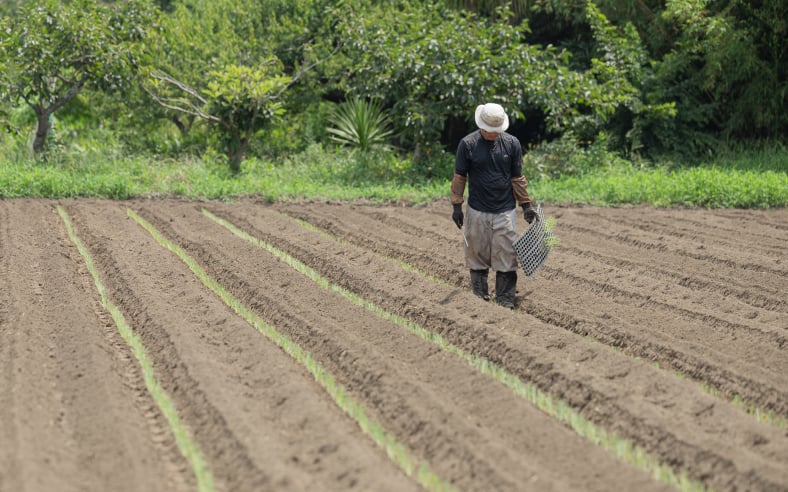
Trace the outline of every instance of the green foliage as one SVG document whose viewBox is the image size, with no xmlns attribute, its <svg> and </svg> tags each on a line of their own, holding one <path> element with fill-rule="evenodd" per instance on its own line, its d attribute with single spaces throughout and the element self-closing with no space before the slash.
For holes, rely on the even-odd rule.
<svg viewBox="0 0 788 492">
<path fill-rule="evenodd" d="M 181 196 L 198 199 L 226 199 L 249 195 L 269 200 L 324 199 L 390 201 L 418 203 L 447 199 L 450 182 L 446 179 L 428 179 L 419 174 L 411 161 L 386 152 L 361 153 L 343 149 L 327 150 L 316 144 L 278 164 L 249 158 L 242 161 L 240 173 L 233 174 L 223 161 L 207 158 L 163 159 L 155 160 L 96 150 L 56 152 L 48 162 L 37 161 L 29 154 L 9 152 L 0 147 L 0 198 L 33 197 L 59 198 L 68 197 L 96 197 L 120 199 L 144 196 Z M 529 178 L 529 193 L 537 201 L 556 204 L 588 203 L 599 205 L 644 204 L 659 206 L 746 207 L 755 208 L 783 207 L 788 205 L 788 173 L 784 165 L 788 156 L 785 148 L 767 147 L 748 152 L 740 151 L 695 167 L 683 166 L 668 162 L 655 166 L 616 160 L 578 175 Z"/>
<path fill-rule="evenodd" d="M 781 0 L 766 0 L 754 3 L 743 0 L 712 1 L 708 0 L 642 0 L 635 2 L 624 0 L 597 0 L 592 3 L 619 32 L 610 34 L 630 40 L 624 48 L 631 51 L 639 43 L 645 55 L 640 79 L 631 71 L 625 76 L 639 93 L 639 99 L 645 106 L 675 112 L 675 116 L 667 117 L 662 111 L 645 113 L 629 104 L 618 110 L 605 126 L 611 145 L 617 149 L 652 156 L 669 153 L 695 159 L 712 153 L 724 143 L 770 139 L 784 142 L 788 131 L 788 114 L 783 110 L 788 104 L 788 55 L 784 42 L 788 29 L 788 3 Z M 600 37 L 601 30 L 595 24 L 590 3 L 571 0 L 534 0 L 528 17 L 534 29 L 532 38 L 543 44 L 552 44 L 571 52 L 573 66 L 579 70 L 590 66 L 611 44 Z M 628 31 L 637 30 L 639 42 Z"/>
<path fill-rule="evenodd" d="M 270 42 L 272 32 L 283 32 L 275 21 L 278 12 L 288 9 L 274 2 L 266 3 L 260 8 L 259 2 L 248 0 L 239 2 L 226 0 L 218 1 L 192 0 L 177 4 L 161 40 L 161 46 L 154 50 L 153 57 L 160 68 L 150 69 L 146 87 L 155 100 L 167 109 L 207 122 L 218 134 L 217 139 L 226 155 L 232 172 L 239 172 L 241 160 L 247 156 L 251 141 L 263 129 L 267 127 L 285 111 L 284 91 L 293 83 L 296 76 L 286 76 L 284 64 L 273 54 L 278 44 Z M 181 124 L 181 131 L 185 133 L 192 129 Z"/>
<path fill-rule="evenodd" d="M 527 16 L 534 7 L 537 2 L 536 0 L 446 0 L 446 4 L 451 8 L 468 10 L 484 16 L 490 17 L 494 20 L 499 15 L 503 7 L 508 7 L 514 15 L 513 21 L 518 21 Z"/>
<path fill-rule="evenodd" d="M 256 69 L 242 66 L 228 66 L 222 71 L 209 72 L 207 85 L 203 92 L 207 99 L 206 114 L 214 117 L 223 128 L 227 155 L 230 159 L 231 170 L 237 173 L 240 169 L 240 161 L 252 136 L 283 111 L 279 96 L 290 79 L 277 74 L 279 67 L 273 62 Z"/>
<path fill-rule="evenodd" d="M 13 148 L 32 133 L 36 150 L 88 152 L 105 144 L 113 152 L 155 153 L 170 156 L 225 154 L 224 161 L 241 173 L 241 158 L 285 158 L 330 141 L 328 111 L 338 100 L 376 100 L 386 109 L 393 134 L 387 142 L 408 153 L 408 179 L 450 176 L 452 159 L 445 147 L 473 127 L 472 114 L 476 104 L 491 101 L 502 103 L 512 118 L 512 128 L 525 143 L 546 142 L 529 151 L 532 176 L 554 177 L 604 167 L 606 161 L 674 156 L 684 162 L 711 156 L 727 145 L 758 140 L 784 142 L 788 131 L 788 53 L 785 49 L 788 7 L 784 1 L 638 0 L 485 0 L 481 1 L 367 0 L 136 0 L 120 2 L 42 0 L 6 2 L 0 11 L 0 128 L 12 132 L 2 137 Z M 133 82 L 140 68 L 146 76 L 145 90 Z M 152 94 L 162 105 L 149 104 Z M 261 100 L 254 91 L 267 93 Z"/>
<path fill-rule="evenodd" d="M 560 134 L 569 130 L 584 140 L 593 140 L 619 108 L 626 107 L 643 114 L 653 111 L 665 113 L 671 111 L 669 106 L 651 106 L 640 101 L 638 90 L 629 79 L 642 77 L 640 70 L 645 61 L 640 50 L 627 45 L 636 34 L 630 29 L 626 34 L 631 37 L 616 36 L 598 11 L 594 16 L 601 40 L 606 41 L 606 59 L 597 61 L 589 70 L 581 71 L 570 68 L 571 54 L 554 48 L 527 44 L 528 26 L 497 22 L 445 8 L 441 3 L 401 1 L 395 8 L 385 6 L 359 7 L 342 26 L 343 51 L 352 65 L 343 73 L 345 86 L 351 94 L 363 97 L 373 94 L 389 106 L 395 127 L 406 148 L 415 150 L 418 158 L 423 150 L 438 142 L 447 121 L 471 121 L 472 110 L 482 101 L 499 101 L 507 110 L 515 123 L 528 112 L 545 114 L 546 130 Z M 511 11 L 500 9 L 500 18 L 509 18 Z"/>
<path fill-rule="evenodd" d="M 586 6 L 586 18 L 591 28 L 596 45 L 594 52 L 599 53 L 602 57 L 591 57 L 591 71 L 602 87 L 616 95 L 618 106 L 615 114 L 605 126 L 608 133 L 613 136 L 611 144 L 613 148 L 624 150 L 629 154 L 639 154 L 648 143 L 650 130 L 653 126 L 669 124 L 676 113 L 674 102 L 648 104 L 648 98 L 644 97 L 645 90 L 652 83 L 653 75 L 646 52 L 641 43 L 640 36 L 632 23 L 626 23 L 623 29 L 613 26 L 592 0 L 588 0 Z"/>
<path fill-rule="evenodd" d="M 573 132 L 567 132 L 560 138 L 540 145 L 526 152 L 523 159 L 524 174 L 530 179 L 539 178 L 554 178 L 565 176 L 579 175 L 592 171 L 599 171 L 616 164 L 625 161 L 619 154 L 608 150 L 607 136 L 603 133 L 598 136 L 595 141 L 590 144 L 582 142 Z"/>
<path fill-rule="evenodd" d="M 560 245 L 560 238 L 554 233 L 555 227 L 557 223 L 555 217 L 550 217 L 545 220 L 544 231 L 545 231 L 544 238 L 544 243 L 545 247 L 552 249 Z"/>
<path fill-rule="evenodd" d="M 788 15 L 788 6 L 780 0 L 766 0 L 759 8 L 741 0 L 727 1 L 724 8 L 708 1 L 675 0 L 668 3 L 660 16 L 675 34 L 670 50 L 657 65 L 661 88 L 666 94 L 680 100 L 677 130 L 679 134 L 699 133 L 698 144 L 707 146 L 711 143 L 703 140 L 703 135 L 719 135 L 723 137 L 784 137 L 788 122 L 785 108 L 788 101 L 788 53 L 784 48 L 784 40 L 788 29 L 785 20 Z"/>
<path fill-rule="evenodd" d="M 329 115 L 329 121 L 333 126 L 327 129 L 331 139 L 341 144 L 351 146 L 365 152 L 375 147 L 387 147 L 389 138 L 393 135 L 388 123 L 387 115 L 379 102 L 365 100 L 354 98 L 337 106 Z"/>
<path fill-rule="evenodd" d="M 694 167 L 680 167 L 672 169 L 665 167 L 640 167 L 632 163 L 623 162 L 602 170 L 589 172 L 579 176 L 567 176 L 552 180 L 542 180 L 531 186 L 531 194 L 551 203 L 588 203 L 598 205 L 643 204 L 660 207 L 685 206 L 716 208 L 768 208 L 788 205 L 788 172 L 728 167 L 724 161 L 716 161 L 708 164 Z M 784 151 L 780 157 L 785 162 L 786 155 Z"/>
<path fill-rule="evenodd" d="M 6 0 L 0 4 L 0 16 L 11 16 L 16 15 L 19 8 L 24 2 L 26 0 Z"/>
<path fill-rule="evenodd" d="M 43 151 L 48 134 L 50 117 L 85 88 L 92 87 L 107 91 L 123 89 L 133 80 L 148 26 L 155 24 L 155 18 L 145 2 L 135 1 L 124 2 L 113 8 L 91 0 L 76 0 L 66 3 L 51 0 L 26 4 L 17 16 L 0 18 L 0 32 L 5 33 L 0 39 L 0 101 L 9 101 L 13 104 L 24 103 L 34 111 L 38 124 L 33 144 L 34 151 Z"/>
</svg>

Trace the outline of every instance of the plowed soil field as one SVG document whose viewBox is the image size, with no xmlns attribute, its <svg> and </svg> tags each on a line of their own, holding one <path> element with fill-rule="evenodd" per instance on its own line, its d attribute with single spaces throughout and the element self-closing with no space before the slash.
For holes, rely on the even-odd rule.
<svg viewBox="0 0 788 492">
<path fill-rule="evenodd" d="M 578 491 L 702 489 L 788 491 L 788 211 L 544 207 L 561 241 L 534 279 L 519 278 L 515 311 L 472 297 L 463 258 L 463 241 L 444 202 L 418 207 L 322 203 L 194 202 L 173 200 L 99 201 L 0 200 L 0 491 L 375 490 Z"/>
</svg>

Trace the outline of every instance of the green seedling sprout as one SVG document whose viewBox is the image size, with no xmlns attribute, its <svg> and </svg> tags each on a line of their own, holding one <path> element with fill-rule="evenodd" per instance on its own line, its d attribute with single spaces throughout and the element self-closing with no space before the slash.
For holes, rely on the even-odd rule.
<svg viewBox="0 0 788 492">
<path fill-rule="evenodd" d="M 544 243 L 547 248 L 553 248 L 559 245 L 560 241 L 559 237 L 555 236 L 553 232 L 557 222 L 554 217 L 550 217 L 545 220 L 544 228 L 545 232 Z"/>
</svg>

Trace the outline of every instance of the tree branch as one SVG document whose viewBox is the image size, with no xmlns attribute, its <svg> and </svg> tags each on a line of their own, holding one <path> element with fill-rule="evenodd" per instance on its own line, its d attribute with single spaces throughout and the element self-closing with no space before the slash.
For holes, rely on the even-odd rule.
<svg viewBox="0 0 788 492">
<path fill-rule="evenodd" d="M 195 89 L 167 74 L 158 70 L 152 70 L 150 74 L 154 79 L 167 83 L 176 87 L 180 90 L 195 98 L 202 104 L 206 104 L 207 102 Z"/>
<path fill-rule="evenodd" d="M 168 109 L 222 124 L 224 124 L 223 120 L 213 115 L 208 114 L 201 110 L 199 106 L 188 100 L 182 100 L 171 98 L 164 98 L 156 94 L 143 84 L 143 90 L 157 102 L 161 106 Z M 158 70 L 153 70 L 150 74 L 151 77 L 157 80 L 173 86 L 188 95 L 197 100 L 201 105 L 205 105 L 207 102 L 195 89 L 167 74 Z"/>
<path fill-rule="evenodd" d="M 290 87 L 304 74 L 316 66 L 326 61 L 339 51 L 342 45 L 339 42 L 332 52 L 325 58 L 317 61 L 308 66 L 304 67 L 295 74 L 288 83 L 283 86 L 280 90 L 274 97 L 278 98 Z"/>
</svg>

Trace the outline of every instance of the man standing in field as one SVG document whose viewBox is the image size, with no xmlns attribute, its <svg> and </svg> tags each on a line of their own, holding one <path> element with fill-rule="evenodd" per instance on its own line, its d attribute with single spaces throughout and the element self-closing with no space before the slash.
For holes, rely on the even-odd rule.
<svg viewBox="0 0 788 492">
<path fill-rule="evenodd" d="M 513 244 L 516 239 L 516 204 L 522 207 L 525 220 L 530 224 L 536 217 L 527 190 L 527 182 L 522 173 L 522 149 L 518 138 L 504 132 L 509 126 L 508 117 L 500 104 L 488 103 L 476 107 L 475 119 L 478 129 L 461 140 L 456 153 L 455 170 L 451 186 L 452 219 L 459 229 L 465 225 L 465 262 L 470 271 L 472 293 L 488 301 L 488 272 L 491 267 L 496 272 L 495 295 L 497 304 L 514 309 L 517 276 L 517 259 Z M 468 183 L 468 196 L 467 217 L 463 215 L 462 206 L 466 182 Z"/>
</svg>

